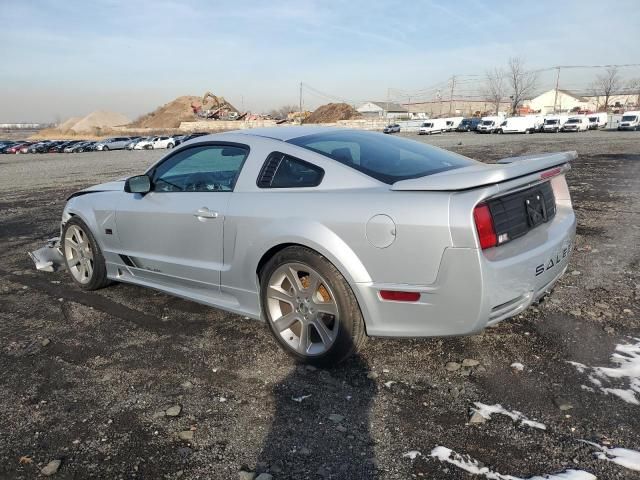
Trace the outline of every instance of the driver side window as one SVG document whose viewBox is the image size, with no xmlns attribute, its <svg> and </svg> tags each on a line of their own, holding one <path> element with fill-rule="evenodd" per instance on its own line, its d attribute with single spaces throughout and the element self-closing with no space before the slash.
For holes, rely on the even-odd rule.
<svg viewBox="0 0 640 480">
<path fill-rule="evenodd" d="M 178 152 L 159 165 L 155 170 L 153 176 L 153 192 L 202 192 L 233 191 L 238 175 L 249 152 L 248 148 L 242 146 L 216 145 L 207 145 L 185 149 Z"/>
</svg>

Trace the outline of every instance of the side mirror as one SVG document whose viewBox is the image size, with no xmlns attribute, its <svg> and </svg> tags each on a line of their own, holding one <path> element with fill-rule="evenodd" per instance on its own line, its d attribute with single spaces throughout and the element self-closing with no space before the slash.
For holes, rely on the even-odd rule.
<svg viewBox="0 0 640 480">
<path fill-rule="evenodd" d="M 125 182 L 124 190 L 128 193 L 137 193 L 144 194 L 148 193 L 151 189 L 151 183 L 150 178 L 146 175 L 139 175 L 128 178 Z"/>
</svg>

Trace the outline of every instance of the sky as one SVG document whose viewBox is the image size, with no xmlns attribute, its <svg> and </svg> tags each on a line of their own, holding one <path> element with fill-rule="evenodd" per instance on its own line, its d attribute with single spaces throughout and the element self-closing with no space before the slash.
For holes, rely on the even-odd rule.
<svg viewBox="0 0 640 480">
<path fill-rule="evenodd" d="M 403 99 L 421 95 L 432 97 L 440 89 L 448 91 L 448 79 L 456 74 L 462 94 L 477 89 L 487 69 L 506 65 L 509 56 L 522 57 L 528 68 L 538 69 L 560 65 L 640 64 L 640 1 L 491 1 L 485 0 L 372 2 L 364 0 L 337 1 L 301 0 L 242 1 L 106 0 L 0 0 L 2 63 L 0 67 L 0 122 L 34 121 L 49 122 L 104 109 L 123 113 L 133 119 L 180 95 L 201 95 L 207 90 L 223 96 L 239 109 L 261 112 L 287 104 L 297 105 L 302 81 L 304 107 L 310 110 L 335 98 L 354 103 L 367 100 Z M 593 69 L 562 70 L 560 88 L 584 89 L 598 72 Z M 553 88 L 555 72 L 542 72 L 539 88 Z M 640 77 L 640 69 L 631 67 L 620 71 L 625 76 Z"/>
</svg>

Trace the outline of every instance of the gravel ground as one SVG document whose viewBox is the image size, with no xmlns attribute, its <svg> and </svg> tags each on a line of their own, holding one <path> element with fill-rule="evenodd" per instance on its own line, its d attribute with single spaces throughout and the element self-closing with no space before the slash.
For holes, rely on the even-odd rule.
<svg viewBox="0 0 640 480">
<path fill-rule="evenodd" d="M 485 161 L 526 153 L 577 150 L 580 155 L 568 177 L 579 222 L 576 248 L 568 270 L 549 299 L 521 315 L 471 337 L 411 340 L 372 339 L 359 356 L 338 369 L 318 370 L 297 366 L 277 347 L 263 324 L 139 287 L 117 284 L 92 294 L 78 291 L 65 273 L 36 273 L 25 253 L 55 235 L 65 196 L 79 187 L 140 172 L 165 152 L 101 152 L 73 155 L 0 155 L 0 340 L 0 478 L 35 478 L 43 468 L 55 478 L 190 479 L 252 478 L 253 472 L 270 474 L 275 479 L 470 479 L 463 470 L 428 455 L 440 445 L 475 459 L 493 472 L 525 478 L 572 469 L 589 471 L 600 479 L 640 479 L 640 473 L 596 457 L 597 448 L 580 440 L 640 451 L 640 407 L 590 383 L 588 367 L 581 372 L 569 360 L 592 366 L 616 366 L 610 361 L 616 345 L 640 343 L 640 284 L 638 239 L 640 226 L 640 132 L 591 132 L 582 134 L 526 135 L 519 136 L 459 134 L 415 138 Z M 496 413 L 489 420 L 470 414 L 475 402 L 500 405 L 547 426 L 544 430 Z M 626 378 L 602 386 L 629 389 Z"/>
</svg>

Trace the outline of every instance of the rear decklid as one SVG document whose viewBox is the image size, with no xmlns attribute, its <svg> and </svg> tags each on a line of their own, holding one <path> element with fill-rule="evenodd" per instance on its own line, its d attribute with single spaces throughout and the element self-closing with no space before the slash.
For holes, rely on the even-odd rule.
<svg viewBox="0 0 640 480">
<path fill-rule="evenodd" d="M 505 158 L 494 164 L 486 164 L 480 163 L 435 174 L 396 182 L 391 186 L 391 190 L 402 191 L 456 191 L 465 190 L 487 186 L 534 175 L 539 172 L 541 179 L 549 178 L 564 172 L 569 169 L 569 162 L 577 157 L 577 153 L 573 151 L 548 154 L 537 154 L 518 157 Z"/>
</svg>

